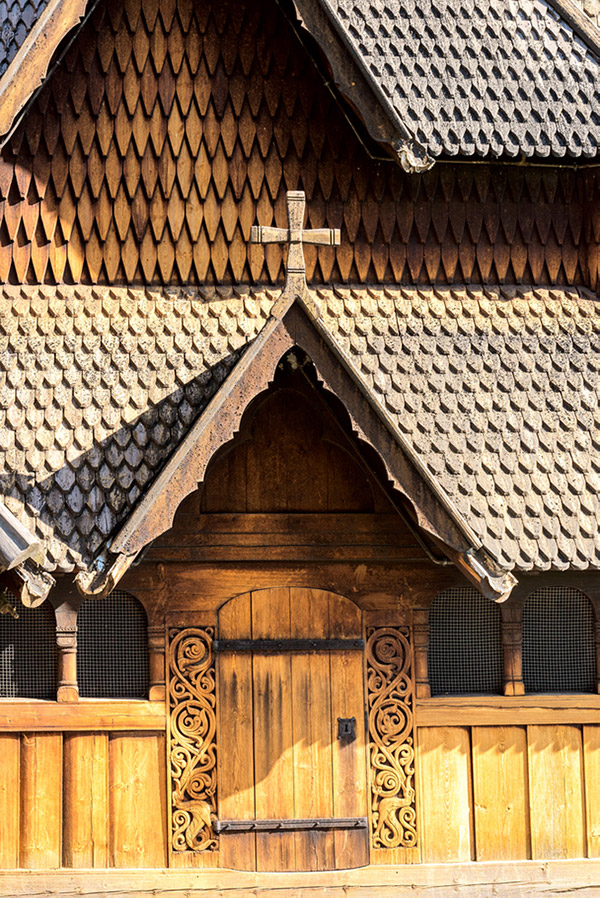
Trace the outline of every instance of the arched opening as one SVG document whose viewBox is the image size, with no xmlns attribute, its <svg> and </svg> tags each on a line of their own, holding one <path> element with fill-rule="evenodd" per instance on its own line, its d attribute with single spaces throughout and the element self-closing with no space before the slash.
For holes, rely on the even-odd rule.
<svg viewBox="0 0 600 898">
<path fill-rule="evenodd" d="M 98 600 L 89 599 L 83 602 L 78 614 L 78 637 L 77 674 L 80 696 L 86 698 L 144 699 L 148 697 L 149 671 L 147 641 L 147 622 L 145 610 L 139 601 L 127 592 L 115 590 L 104 599 Z"/>
</svg>

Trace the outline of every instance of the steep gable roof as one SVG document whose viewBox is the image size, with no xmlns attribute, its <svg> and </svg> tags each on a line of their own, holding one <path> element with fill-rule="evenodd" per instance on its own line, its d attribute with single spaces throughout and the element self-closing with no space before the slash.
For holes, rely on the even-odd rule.
<svg viewBox="0 0 600 898">
<path fill-rule="evenodd" d="M 600 302 L 582 289 L 451 288 L 376 287 L 311 289 L 320 324 L 379 410 L 401 434 L 487 552 L 505 570 L 600 569 L 600 443 Z M 0 345 L 5 362 L 0 382 L 0 460 L 5 503 L 23 524 L 46 541 L 49 559 L 61 570 L 88 569 L 114 537 L 254 339 L 266 327 L 276 294 L 259 289 L 134 290 L 127 288 L 4 287 L 0 315 Z"/>
<path fill-rule="evenodd" d="M 294 0 L 301 27 L 308 29 L 325 55 L 339 89 L 354 104 L 372 136 L 397 157 L 408 172 L 428 168 L 437 156 L 546 157 L 595 158 L 600 144 L 600 30 L 569 0 L 525 0 L 517 5 L 511 0 L 429 0 L 416 4 L 411 0 Z M 13 41 L 0 56 L 0 70 L 7 69 L 0 79 L 0 136 L 10 133 L 30 96 L 42 82 L 58 46 L 85 14 L 85 0 L 49 0 L 47 5 L 27 7 L 28 34 L 20 27 L 18 52 Z"/>
<path fill-rule="evenodd" d="M 590 40 L 586 32 L 577 33 L 558 8 L 543 0 L 434 0 L 374 0 L 320 0 L 329 8 L 332 19 L 338 22 L 355 57 L 362 63 L 415 141 L 431 155 L 523 156 L 596 157 L 600 143 L 600 65 L 598 38 Z"/>
</svg>

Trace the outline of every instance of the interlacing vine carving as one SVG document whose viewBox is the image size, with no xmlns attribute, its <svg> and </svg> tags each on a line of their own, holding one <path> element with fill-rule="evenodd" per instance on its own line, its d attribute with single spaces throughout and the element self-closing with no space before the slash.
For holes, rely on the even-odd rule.
<svg viewBox="0 0 600 898">
<path fill-rule="evenodd" d="M 216 702 L 213 642 L 215 633 L 215 627 L 170 630 L 169 637 L 169 764 L 171 789 L 172 847 L 175 852 L 217 850 L 218 843 L 213 826 L 216 816 L 217 758 L 215 708 Z"/>
<path fill-rule="evenodd" d="M 410 666 L 411 660 L 408 627 L 368 628 L 366 649 L 371 777 L 372 843 L 374 848 L 414 847 L 417 841 L 414 777 L 414 751 L 413 686 Z"/>
</svg>

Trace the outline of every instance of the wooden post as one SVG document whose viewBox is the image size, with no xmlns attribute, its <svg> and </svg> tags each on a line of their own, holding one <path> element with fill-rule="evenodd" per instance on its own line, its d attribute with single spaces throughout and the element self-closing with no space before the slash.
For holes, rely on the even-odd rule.
<svg viewBox="0 0 600 898">
<path fill-rule="evenodd" d="M 429 608 L 425 609 L 414 609 L 413 616 L 414 657 L 415 669 L 415 693 L 417 699 L 425 698 L 429 698 L 431 693 L 428 675 L 429 620 Z"/>
<path fill-rule="evenodd" d="M 510 600 L 501 605 L 504 670 L 504 695 L 523 695 L 525 691 L 522 672 L 522 612 L 524 599 Z"/>
<path fill-rule="evenodd" d="M 591 586 L 586 585 L 582 590 L 592 604 L 594 616 L 594 632 L 595 648 L 596 670 L 596 692 L 600 695 L 600 586 Z"/>
<path fill-rule="evenodd" d="M 149 622 L 148 631 L 149 673 L 149 701 L 166 701 L 165 656 L 165 627 L 164 620 L 162 620 Z"/>
<path fill-rule="evenodd" d="M 51 600 L 55 610 L 56 622 L 56 639 L 58 651 L 58 675 L 57 702 L 77 702 L 79 698 L 79 692 L 77 680 L 77 616 L 82 599 L 72 587 L 59 583 L 51 595 Z"/>
</svg>

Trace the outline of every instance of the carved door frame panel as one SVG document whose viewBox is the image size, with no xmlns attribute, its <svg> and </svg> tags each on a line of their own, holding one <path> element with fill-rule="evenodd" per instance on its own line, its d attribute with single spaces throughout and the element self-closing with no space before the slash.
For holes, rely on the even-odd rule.
<svg viewBox="0 0 600 898">
<path fill-rule="evenodd" d="M 217 817 L 217 754 L 218 750 L 217 677 L 213 641 L 218 635 L 216 613 L 190 612 L 167 614 L 167 701 L 168 705 L 167 774 L 171 860 L 176 866 L 219 866 L 219 837 L 214 828 Z M 376 623 L 367 612 L 363 617 L 365 644 L 363 660 L 365 713 L 369 722 L 365 737 L 365 753 L 368 799 L 370 863 L 398 863 L 419 861 L 417 816 L 415 696 L 412 627 L 406 624 L 383 625 L 378 614 Z"/>
</svg>

